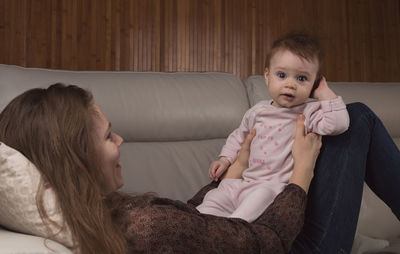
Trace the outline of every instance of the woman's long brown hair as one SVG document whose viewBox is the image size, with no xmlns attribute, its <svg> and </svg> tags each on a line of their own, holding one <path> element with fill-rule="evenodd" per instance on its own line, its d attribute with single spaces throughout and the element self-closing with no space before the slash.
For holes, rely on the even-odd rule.
<svg viewBox="0 0 400 254">
<path fill-rule="evenodd" d="M 25 155 L 40 171 L 44 181 L 50 184 L 58 199 L 58 203 L 63 213 L 64 223 L 63 227 L 68 227 L 71 232 L 76 245 L 75 252 L 84 254 L 99 253 L 114 253 L 118 254 L 126 253 L 126 243 L 121 231 L 112 221 L 110 212 L 106 204 L 99 185 L 98 176 L 100 171 L 97 165 L 93 139 L 93 98 L 89 92 L 76 86 L 68 86 L 61 84 L 55 84 L 46 89 L 33 89 L 25 92 L 11 101 L 0 115 L 0 140 Z M 51 222 L 45 211 L 42 198 L 43 191 L 39 188 L 36 199 L 41 216 L 46 222 Z"/>
</svg>

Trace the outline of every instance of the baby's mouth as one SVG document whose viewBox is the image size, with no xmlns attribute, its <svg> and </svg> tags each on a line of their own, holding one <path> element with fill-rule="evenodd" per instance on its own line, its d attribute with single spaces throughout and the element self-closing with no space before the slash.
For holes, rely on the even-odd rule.
<svg viewBox="0 0 400 254">
<path fill-rule="evenodd" d="M 294 99 L 294 95 L 293 94 L 285 93 L 283 94 L 282 94 L 285 98 L 289 100 L 293 100 Z"/>
</svg>

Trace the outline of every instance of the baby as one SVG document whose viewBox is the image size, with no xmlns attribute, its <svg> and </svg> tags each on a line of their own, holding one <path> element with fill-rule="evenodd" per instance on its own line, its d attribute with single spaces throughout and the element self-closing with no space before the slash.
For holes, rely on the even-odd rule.
<svg viewBox="0 0 400 254">
<path fill-rule="evenodd" d="M 321 75 L 322 54 L 318 42 L 313 38 L 304 34 L 290 34 L 274 42 L 267 59 L 264 75 L 269 92 L 272 100 L 261 101 L 246 112 L 239 127 L 229 135 L 218 160 L 214 161 L 209 168 L 209 176 L 217 181 L 219 176 L 226 171 L 229 166 L 236 158 L 241 145 L 248 133 L 255 129 L 256 135 L 252 142 L 248 168 L 242 174 L 242 179 L 223 179 L 217 188 L 208 192 L 203 201 L 197 208 L 202 213 L 228 217 L 239 218 L 252 222 L 267 208 L 288 183 L 293 167 L 293 159 L 291 155 L 291 151 L 295 133 L 296 119 L 299 114 L 304 114 L 306 119 L 305 124 L 306 132 L 313 132 L 323 135 L 337 135 L 347 131 L 349 124 L 349 116 L 342 98 L 337 96 L 328 86 L 326 80 Z M 318 100 L 307 101 L 311 97 Z"/>
</svg>

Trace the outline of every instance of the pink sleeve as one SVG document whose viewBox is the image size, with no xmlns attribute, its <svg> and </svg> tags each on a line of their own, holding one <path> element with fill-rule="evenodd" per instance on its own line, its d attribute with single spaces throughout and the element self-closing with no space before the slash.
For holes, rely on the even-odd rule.
<svg viewBox="0 0 400 254">
<path fill-rule="evenodd" d="M 245 138 L 248 134 L 252 128 L 254 124 L 252 123 L 254 119 L 254 110 L 255 106 L 246 112 L 239 127 L 231 133 L 228 137 L 224 146 L 223 147 L 219 156 L 223 156 L 225 157 L 232 163 L 234 162 Z"/>
<path fill-rule="evenodd" d="M 317 133 L 321 135 L 338 135 L 344 132 L 348 129 L 349 125 L 349 116 L 346 107 L 345 103 L 343 101 L 342 97 L 338 96 L 337 98 L 330 100 L 320 101 L 311 103 L 305 108 L 304 113 L 306 117 L 306 124 L 307 132 L 313 132 Z"/>
</svg>

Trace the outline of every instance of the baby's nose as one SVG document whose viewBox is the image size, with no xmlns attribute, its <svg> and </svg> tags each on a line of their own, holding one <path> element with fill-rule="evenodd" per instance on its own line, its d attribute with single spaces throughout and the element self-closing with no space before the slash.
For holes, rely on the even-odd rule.
<svg viewBox="0 0 400 254">
<path fill-rule="evenodd" d="M 295 82 L 291 81 L 288 81 L 285 86 L 286 88 L 295 89 L 296 89 L 296 85 Z"/>
</svg>

